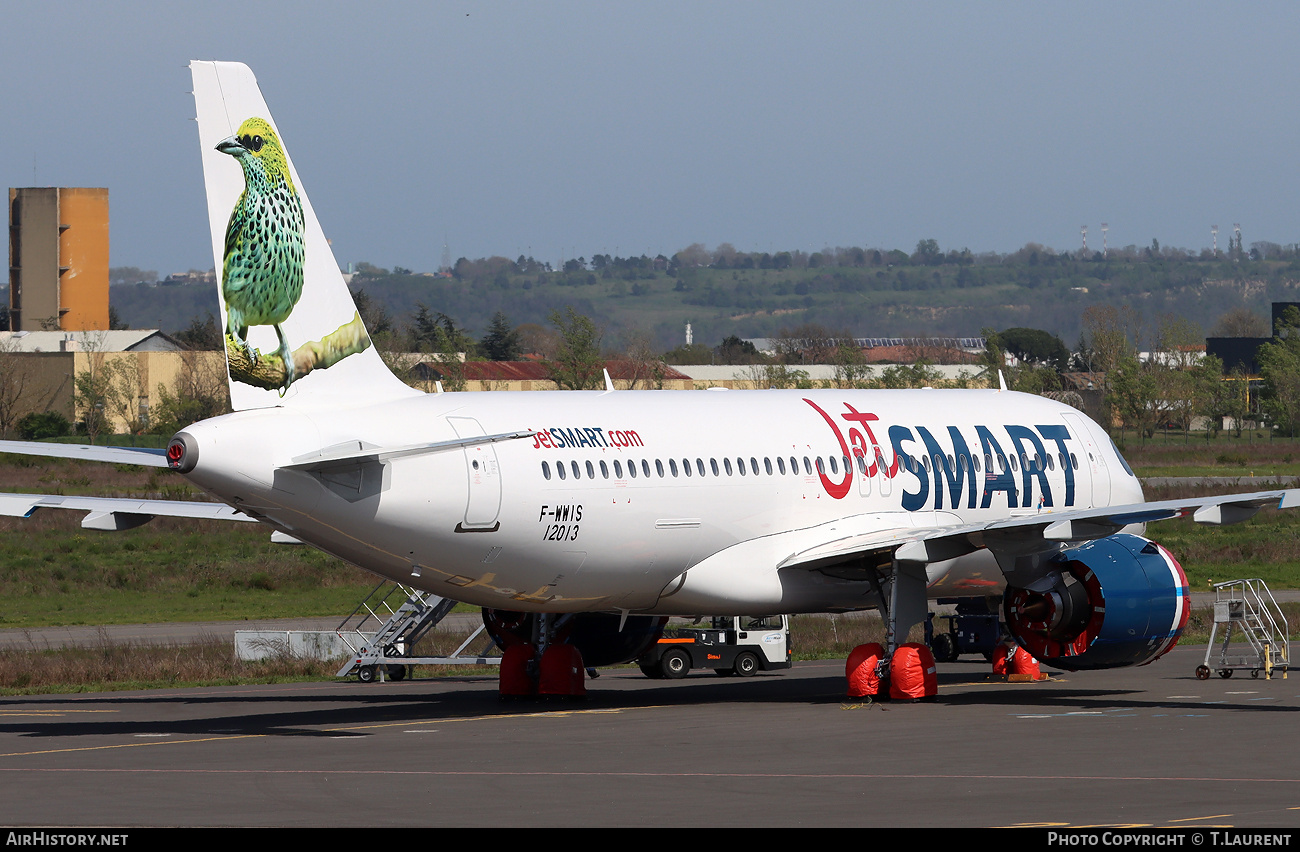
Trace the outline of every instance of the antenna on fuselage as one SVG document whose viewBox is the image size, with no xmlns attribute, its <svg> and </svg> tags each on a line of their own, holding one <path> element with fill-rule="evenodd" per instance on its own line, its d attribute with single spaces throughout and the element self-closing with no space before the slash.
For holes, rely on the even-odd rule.
<svg viewBox="0 0 1300 852">
<path fill-rule="evenodd" d="M 616 390 L 607 368 L 602 370 L 604 378 L 605 388 L 607 392 Z"/>
<path fill-rule="evenodd" d="M 1000 368 L 998 371 L 999 383 L 999 392 L 1008 390 L 1003 372 Z"/>
</svg>

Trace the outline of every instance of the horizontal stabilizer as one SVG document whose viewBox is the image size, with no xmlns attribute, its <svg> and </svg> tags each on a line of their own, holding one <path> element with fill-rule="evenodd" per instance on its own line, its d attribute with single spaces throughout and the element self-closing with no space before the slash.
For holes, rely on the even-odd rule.
<svg viewBox="0 0 1300 852">
<path fill-rule="evenodd" d="M 327 448 L 315 454 L 295 459 L 293 463 L 280 468 L 308 472 L 369 462 L 383 461 L 388 459 L 443 451 L 471 446 L 531 437 L 535 434 L 531 429 L 486 436 L 474 436 L 438 442 L 410 445 L 392 448 L 366 447 L 359 440 Z"/>
<path fill-rule="evenodd" d="M 12 441 L 0 441 L 0 452 L 91 461 L 159 467 L 168 467 L 165 449 L 125 447 L 106 447 L 86 445 Z"/>
<path fill-rule="evenodd" d="M 22 494 L 0 494 L 0 516 L 29 517 L 38 509 L 47 508 L 88 511 L 82 522 L 83 528 L 112 531 L 121 531 L 139 526 L 157 516 L 199 519 L 249 521 L 253 519 L 224 504 L 195 501 L 142 500 L 138 499 Z"/>
</svg>

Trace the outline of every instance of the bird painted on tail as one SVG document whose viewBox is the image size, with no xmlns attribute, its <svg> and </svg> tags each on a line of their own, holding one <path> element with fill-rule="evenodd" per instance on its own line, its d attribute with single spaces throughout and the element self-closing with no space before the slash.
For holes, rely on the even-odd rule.
<svg viewBox="0 0 1300 852">
<path fill-rule="evenodd" d="M 281 325 L 287 319 L 302 294 L 305 220 L 301 201 L 294 186 L 279 138 L 266 120 L 254 117 L 243 122 L 235 135 L 222 140 L 215 148 L 236 158 L 244 171 L 245 186 L 227 224 L 222 275 L 222 292 L 227 312 L 227 329 L 254 364 L 260 354 L 247 343 L 249 326 L 273 325 L 280 343 L 279 353 L 285 367 L 284 391 L 297 378 L 292 353 Z"/>
</svg>

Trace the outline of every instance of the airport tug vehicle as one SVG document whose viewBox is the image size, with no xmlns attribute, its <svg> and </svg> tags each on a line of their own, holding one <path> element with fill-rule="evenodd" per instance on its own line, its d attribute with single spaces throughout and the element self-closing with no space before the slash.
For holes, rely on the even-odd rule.
<svg viewBox="0 0 1300 852">
<path fill-rule="evenodd" d="M 686 676 L 692 668 L 711 668 L 719 675 L 748 677 L 757 671 L 790 668 L 792 664 L 792 652 L 789 639 L 789 617 L 785 615 L 760 617 L 742 616 L 724 616 L 712 618 L 708 627 L 698 626 L 668 627 L 661 638 L 638 657 L 639 668 L 647 677 L 677 679 Z"/>
</svg>

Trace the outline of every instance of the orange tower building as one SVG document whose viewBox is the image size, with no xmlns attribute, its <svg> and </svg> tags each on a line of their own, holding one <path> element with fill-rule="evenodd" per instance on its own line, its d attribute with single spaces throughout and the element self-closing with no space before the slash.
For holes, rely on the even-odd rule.
<svg viewBox="0 0 1300 852">
<path fill-rule="evenodd" d="M 109 209 L 107 188 L 40 187 L 36 188 L 9 188 L 10 245 L 10 324 L 13 331 L 63 330 L 67 331 L 106 330 L 109 326 Z"/>
</svg>

